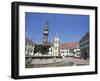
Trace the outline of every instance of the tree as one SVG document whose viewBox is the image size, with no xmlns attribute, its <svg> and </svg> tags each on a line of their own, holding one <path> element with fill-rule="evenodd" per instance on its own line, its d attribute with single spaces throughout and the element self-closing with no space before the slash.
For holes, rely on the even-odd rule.
<svg viewBox="0 0 100 81">
<path fill-rule="evenodd" d="M 35 53 L 39 52 L 39 48 L 40 49 L 38 45 L 36 44 L 34 49 L 34 53 Z"/>
<path fill-rule="evenodd" d="M 34 53 L 40 52 L 42 54 L 47 54 L 49 51 L 50 45 L 46 45 L 38 44 L 40 45 L 35 45 Z"/>
</svg>

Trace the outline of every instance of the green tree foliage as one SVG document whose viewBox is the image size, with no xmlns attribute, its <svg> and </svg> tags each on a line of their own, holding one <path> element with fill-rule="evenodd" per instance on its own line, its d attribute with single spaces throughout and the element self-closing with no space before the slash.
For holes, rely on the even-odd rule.
<svg viewBox="0 0 100 81">
<path fill-rule="evenodd" d="M 38 44 L 40 45 L 35 45 L 34 53 L 37 53 L 38 52 L 42 54 L 47 54 L 49 51 L 50 45 L 46 45 Z"/>
</svg>

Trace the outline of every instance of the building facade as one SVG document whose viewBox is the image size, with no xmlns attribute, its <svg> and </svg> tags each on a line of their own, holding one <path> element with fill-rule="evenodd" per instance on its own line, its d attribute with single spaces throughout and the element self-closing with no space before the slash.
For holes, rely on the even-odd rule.
<svg viewBox="0 0 100 81">
<path fill-rule="evenodd" d="M 81 58 L 86 59 L 90 58 L 89 57 L 89 32 L 87 32 L 82 38 L 79 42 L 79 45 L 81 53 Z"/>
<path fill-rule="evenodd" d="M 54 54 L 54 47 L 52 45 L 49 49 L 48 55 L 53 56 Z"/>
<path fill-rule="evenodd" d="M 60 49 L 59 48 L 60 44 L 60 40 L 57 32 L 54 40 L 54 56 L 59 56 L 60 54 Z"/>
<path fill-rule="evenodd" d="M 59 50 L 60 40 L 57 32 L 56 35 L 54 39 L 54 43 L 49 49 L 49 50 L 48 54 L 52 56 L 60 56 L 60 48 Z"/>
<path fill-rule="evenodd" d="M 66 43 L 60 44 L 60 52 L 61 56 L 76 57 L 80 57 L 80 54 L 79 43 L 75 42 L 68 42 L 70 43 Z"/>
<path fill-rule="evenodd" d="M 70 56 L 70 52 L 69 54 L 70 50 L 68 49 L 60 49 L 60 52 L 61 56 Z"/>
<path fill-rule="evenodd" d="M 74 49 L 74 57 L 75 57 L 78 58 L 76 57 L 80 58 L 81 57 L 80 50 L 81 49 L 78 48 Z"/>
<path fill-rule="evenodd" d="M 59 56 L 72 57 L 76 57 L 80 58 L 80 54 L 79 43 L 75 42 L 66 43 L 60 44 L 60 40 L 58 35 L 57 33 L 54 41 L 54 45 L 49 48 L 49 50 L 48 54 L 52 56 Z"/>
<path fill-rule="evenodd" d="M 27 38 L 25 38 L 25 55 L 34 55 L 34 53 L 35 43 L 31 40 Z"/>
</svg>

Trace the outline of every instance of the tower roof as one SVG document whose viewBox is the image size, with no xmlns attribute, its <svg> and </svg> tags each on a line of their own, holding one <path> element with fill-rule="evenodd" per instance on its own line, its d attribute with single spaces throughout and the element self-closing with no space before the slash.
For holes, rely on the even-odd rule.
<svg viewBox="0 0 100 81">
<path fill-rule="evenodd" d="M 48 30 L 48 21 L 46 21 L 45 30 Z"/>
<path fill-rule="evenodd" d="M 47 26 L 48 25 L 48 21 L 46 21 Z"/>
<path fill-rule="evenodd" d="M 59 37 L 58 32 L 56 33 L 56 37 Z"/>
</svg>

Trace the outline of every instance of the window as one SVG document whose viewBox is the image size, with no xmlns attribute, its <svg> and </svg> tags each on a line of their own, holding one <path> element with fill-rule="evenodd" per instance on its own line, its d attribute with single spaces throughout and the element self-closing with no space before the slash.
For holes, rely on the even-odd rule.
<svg viewBox="0 0 100 81">
<path fill-rule="evenodd" d="M 52 53 L 52 48 L 51 51 Z"/>
<path fill-rule="evenodd" d="M 32 54 L 32 49 L 31 52 Z"/>
<path fill-rule="evenodd" d="M 68 53 L 68 51 L 65 52 Z"/>
<path fill-rule="evenodd" d="M 30 51 L 28 48 L 28 53 Z"/>
<path fill-rule="evenodd" d="M 32 47 L 34 46 L 32 45 L 31 45 Z"/>
</svg>

